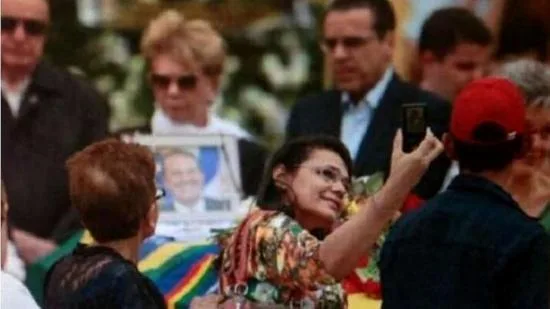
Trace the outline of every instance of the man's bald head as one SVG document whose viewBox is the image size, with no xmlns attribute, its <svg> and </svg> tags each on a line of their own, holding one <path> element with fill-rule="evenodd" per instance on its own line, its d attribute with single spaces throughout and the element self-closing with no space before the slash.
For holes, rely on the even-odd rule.
<svg viewBox="0 0 550 309">
<path fill-rule="evenodd" d="M 2 10 L 2 16 L 7 15 L 17 17 L 37 18 L 45 21 L 49 21 L 49 4 L 47 0 L 1 0 Z"/>
</svg>

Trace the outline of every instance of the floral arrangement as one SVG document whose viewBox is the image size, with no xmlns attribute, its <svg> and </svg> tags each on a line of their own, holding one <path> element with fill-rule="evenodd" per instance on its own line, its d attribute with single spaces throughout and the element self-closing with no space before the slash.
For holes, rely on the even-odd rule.
<svg viewBox="0 0 550 309">
<path fill-rule="evenodd" d="M 348 294 L 363 294 L 369 298 L 377 300 L 381 299 L 380 270 L 379 272 L 378 264 L 382 247 L 391 226 L 399 217 L 403 213 L 417 208 L 422 204 L 423 200 L 412 194 L 410 194 L 399 212 L 397 212 L 393 219 L 381 234 L 368 255 L 362 258 L 359 262 L 357 267 L 353 273 L 343 280 L 342 285 L 345 290 Z M 384 181 L 384 176 L 381 172 L 375 174 L 355 179 L 352 184 L 352 192 L 345 213 L 346 218 L 351 217 L 359 211 L 359 206 L 358 201 L 372 196 L 382 188 Z"/>
<path fill-rule="evenodd" d="M 377 264 L 378 264 L 380 251 L 389 229 L 389 224 L 386 230 L 380 236 L 376 243 L 371 250 L 368 256 L 363 257 L 360 261 L 355 271 L 342 281 L 342 286 L 348 294 L 362 293 L 370 298 L 377 299 L 381 298 L 380 276 Z M 346 219 L 356 214 L 359 210 L 359 201 L 367 198 L 373 195 L 382 188 L 384 181 L 384 175 L 381 173 L 377 173 L 370 176 L 366 176 L 354 179 L 352 183 L 352 188 L 347 206 L 344 213 Z"/>
</svg>

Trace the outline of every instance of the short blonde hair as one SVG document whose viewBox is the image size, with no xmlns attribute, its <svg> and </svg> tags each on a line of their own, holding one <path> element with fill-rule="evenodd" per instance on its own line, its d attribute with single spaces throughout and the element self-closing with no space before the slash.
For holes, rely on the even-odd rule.
<svg viewBox="0 0 550 309">
<path fill-rule="evenodd" d="M 157 55 L 167 53 L 179 61 L 189 61 L 198 62 L 202 68 L 223 65 L 225 57 L 225 47 L 223 39 L 217 31 L 213 28 L 209 22 L 200 19 L 186 20 L 184 16 L 175 10 L 166 10 L 150 22 L 143 35 L 141 41 L 141 53 L 149 63 Z"/>
</svg>

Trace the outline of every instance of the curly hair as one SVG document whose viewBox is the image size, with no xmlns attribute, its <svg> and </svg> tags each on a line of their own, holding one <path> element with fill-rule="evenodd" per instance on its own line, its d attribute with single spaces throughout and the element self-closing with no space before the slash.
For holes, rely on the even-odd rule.
<svg viewBox="0 0 550 309">
<path fill-rule="evenodd" d="M 527 105 L 537 107 L 550 108 L 550 68 L 546 65 L 544 63 L 526 59 L 521 59 L 504 63 L 497 72 L 497 75 L 501 75 L 508 78 L 513 82 L 521 89 L 525 96 Z"/>
<path fill-rule="evenodd" d="M 70 157 L 66 164 L 69 176 L 69 193 L 72 204 L 79 212 L 82 222 L 96 241 L 103 242 L 123 239 L 135 236 L 143 219 L 146 215 L 155 199 L 156 186 L 154 181 L 155 171 L 155 166 L 152 153 L 147 147 L 135 144 L 125 143 L 115 139 L 108 139 L 91 145 Z"/>
<path fill-rule="evenodd" d="M 160 54 L 168 54 L 180 61 L 196 61 L 204 68 L 218 67 L 222 65 L 226 55 L 225 46 L 223 39 L 217 31 L 213 28 L 209 22 L 200 19 L 186 20 L 184 16 L 175 10 L 166 10 L 156 18 L 150 22 L 141 39 L 141 53 L 148 61 Z"/>
</svg>

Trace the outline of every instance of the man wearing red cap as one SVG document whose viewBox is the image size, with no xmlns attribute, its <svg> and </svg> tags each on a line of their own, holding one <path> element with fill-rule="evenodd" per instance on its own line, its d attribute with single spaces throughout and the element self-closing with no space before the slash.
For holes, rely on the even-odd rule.
<svg viewBox="0 0 550 309">
<path fill-rule="evenodd" d="M 426 203 L 424 207 L 406 216 L 395 225 L 384 246 L 380 264 L 383 293 L 383 308 L 549 308 L 550 242 L 542 227 L 523 212 L 507 190 L 506 185 L 514 161 L 523 155 L 526 130 L 525 102 L 519 89 L 506 78 L 485 78 L 471 83 L 463 89 L 455 100 L 451 117 L 450 133 L 445 139 L 446 149 L 450 157 L 458 161 L 460 168 L 460 173 L 445 191 Z"/>
</svg>

